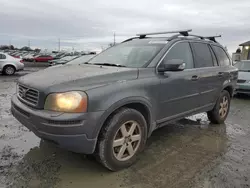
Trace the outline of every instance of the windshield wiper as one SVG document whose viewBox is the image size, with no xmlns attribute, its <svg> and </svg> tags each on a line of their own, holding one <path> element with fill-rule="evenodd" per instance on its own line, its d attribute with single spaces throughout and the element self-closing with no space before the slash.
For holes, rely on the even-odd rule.
<svg viewBox="0 0 250 188">
<path fill-rule="evenodd" d="M 117 64 L 107 63 L 94 63 L 94 65 L 98 65 L 109 66 L 122 67 L 127 67 L 124 65 Z"/>
</svg>

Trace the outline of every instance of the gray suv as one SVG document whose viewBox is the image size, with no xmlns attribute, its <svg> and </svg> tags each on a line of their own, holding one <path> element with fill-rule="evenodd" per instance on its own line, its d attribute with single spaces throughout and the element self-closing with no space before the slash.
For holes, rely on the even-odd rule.
<svg viewBox="0 0 250 188">
<path fill-rule="evenodd" d="M 108 169 L 115 171 L 128 167 L 136 161 L 138 155 L 143 149 L 147 140 L 154 130 L 166 125 L 170 122 L 201 112 L 207 112 L 209 120 L 213 123 L 223 123 L 228 115 L 230 104 L 230 100 L 233 94 L 238 74 L 238 70 L 233 66 L 228 54 L 220 44 L 216 42 L 215 37 L 203 37 L 190 34 L 190 30 L 182 31 L 140 34 L 104 51 L 87 62 L 80 64 L 61 66 L 32 73 L 20 78 L 17 83 L 17 93 L 13 96 L 11 110 L 16 119 L 42 139 L 51 141 L 61 147 L 74 152 L 88 154 L 94 154 L 98 160 Z M 169 37 L 152 37 L 152 35 L 177 33 Z"/>
</svg>

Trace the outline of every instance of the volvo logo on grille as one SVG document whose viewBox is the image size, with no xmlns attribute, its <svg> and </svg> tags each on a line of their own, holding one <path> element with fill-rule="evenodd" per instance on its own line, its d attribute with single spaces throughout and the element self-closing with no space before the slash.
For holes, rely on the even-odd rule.
<svg viewBox="0 0 250 188">
<path fill-rule="evenodd" d="M 29 89 L 24 89 L 24 88 L 20 91 L 22 92 L 19 92 L 20 97 L 25 98 L 26 97 L 26 93 L 27 93 Z"/>
</svg>

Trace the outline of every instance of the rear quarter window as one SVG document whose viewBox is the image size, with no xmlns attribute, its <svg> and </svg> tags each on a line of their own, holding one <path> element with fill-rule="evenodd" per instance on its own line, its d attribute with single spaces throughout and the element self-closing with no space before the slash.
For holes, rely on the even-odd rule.
<svg viewBox="0 0 250 188">
<path fill-rule="evenodd" d="M 230 60 L 226 53 L 224 49 L 220 47 L 212 45 L 212 48 L 216 55 L 218 60 L 219 65 L 222 66 L 229 66 L 231 64 L 230 61 Z"/>
</svg>

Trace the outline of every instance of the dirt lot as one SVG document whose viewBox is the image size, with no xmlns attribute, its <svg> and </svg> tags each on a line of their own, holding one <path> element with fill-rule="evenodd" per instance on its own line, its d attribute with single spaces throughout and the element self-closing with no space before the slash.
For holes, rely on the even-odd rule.
<svg viewBox="0 0 250 188">
<path fill-rule="evenodd" d="M 155 131 L 149 140 L 145 151 L 141 154 L 137 164 L 130 168 L 116 173 L 111 173 L 95 162 L 92 157 L 73 153 L 60 149 L 53 145 L 42 141 L 24 127 L 13 118 L 10 112 L 10 100 L 11 96 L 15 91 L 15 81 L 20 76 L 35 70 L 34 68 L 27 71 L 11 77 L 0 76 L 0 177 L 0 187 L 12 187 L 16 188 L 37 187 L 51 188 L 50 187 L 91 188 L 115 188 L 119 187 L 150 188 L 154 187 L 161 188 L 175 187 L 178 188 L 190 187 L 199 188 L 231 188 L 235 187 L 240 188 L 250 187 L 250 97 L 242 97 L 233 99 L 230 114 L 225 125 L 210 125 L 205 114 L 201 114 L 187 118 Z"/>
</svg>

